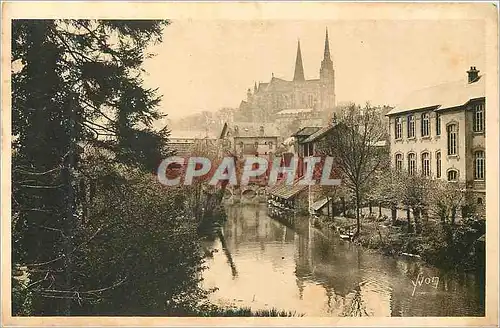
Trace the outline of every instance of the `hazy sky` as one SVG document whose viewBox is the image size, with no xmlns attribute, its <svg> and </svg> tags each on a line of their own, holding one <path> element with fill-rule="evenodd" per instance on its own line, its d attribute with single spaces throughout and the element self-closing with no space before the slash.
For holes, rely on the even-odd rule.
<svg viewBox="0 0 500 328">
<path fill-rule="evenodd" d="M 409 20 L 317 21 L 295 21 L 279 20 L 255 21 L 173 20 L 171 25 L 165 28 L 163 43 L 150 49 L 158 55 L 147 61 L 145 67 L 149 74 L 146 78 L 147 86 L 157 87 L 164 96 L 161 106 L 163 112 L 169 114 L 169 118 L 176 118 L 204 110 L 214 111 L 222 107 L 238 107 L 240 101 L 246 97 L 246 89 L 254 86 L 254 81 L 269 82 L 273 72 L 276 77 L 291 79 L 293 75 L 297 43 L 300 37 L 303 61 L 306 78 L 319 78 L 319 66 L 323 56 L 325 28 L 329 30 L 330 46 L 335 72 L 337 102 L 348 101 L 395 105 L 409 92 L 415 89 L 464 78 L 469 67 L 474 65 L 484 74 L 485 58 L 485 42 L 483 21 L 446 20 L 440 21 Z"/>
</svg>

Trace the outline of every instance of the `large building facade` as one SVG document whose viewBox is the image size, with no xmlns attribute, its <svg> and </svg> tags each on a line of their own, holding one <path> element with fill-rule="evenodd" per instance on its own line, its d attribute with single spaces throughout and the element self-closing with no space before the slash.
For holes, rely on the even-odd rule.
<svg viewBox="0 0 500 328">
<path fill-rule="evenodd" d="M 317 119 L 323 117 L 326 119 L 333 110 L 335 106 L 335 73 L 331 59 L 328 35 L 328 31 L 326 31 L 323 60 L 322 61 L 318 79 L 305 80 L 300 44 L 298 41 L 295 68 L 293 80 L 289 81 L 273 76 L 270 82 L 266 83 L 255 83 L 253 91 L 249 88 L 247 92 L 247 99 L 241 102 L 237 115 L 236 121 L 265 122 L 274 122 L 277 120 L 284 120 L 289 123 L 296 118 L 300 120 L 315 120 L 319 124 L 323 122 Z"/>
<path fill-rule="evenodd" d="M 416 91 L 395 108 L 388 113 L 390 124 L 391 155 L 393 166 L 401 170 L 406 170 L 411 174 L 422 174 L 428 177 L 452 182 L 457 181 L 465 182 L 468 189 L 473 190 L 476 203 L 484 207 L 485 197 L 486 160 L 485 153 L 485 75 L 481 76 L 475 66 L 470 68 L 465 79 Z"/>
</svg>

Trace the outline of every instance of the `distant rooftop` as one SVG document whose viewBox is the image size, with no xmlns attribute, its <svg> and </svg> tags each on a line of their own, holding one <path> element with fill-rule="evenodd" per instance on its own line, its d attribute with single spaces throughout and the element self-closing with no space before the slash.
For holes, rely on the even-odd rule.
<svg viewBox="0 0 500 328">
<path fill-rule="evenodd" d="M 467 79 L 445 83 L 430 87 L 418 90 L 412 93 L 393 109 L 385 115 L 392 115 L 418 109 L 431 108 L 439 110 L 456 107 L 464 105 L 471 100 L 485 97 L 485 75 L 481 75 L 475 82 L 469 83 Z"/>
<path fill-rule="evenodd" d="M 324 127 L 323 127 L 311 135 L 306 139 L 303 141 L 302 142 L 302 143 L 306 143 L 314 141 L 322 137 L 327 133 L 333 129 L 335 125 L 329 125 Z"/>
<path fill-rule="evenodd" d="M 288 109 L 282 110 L 276 113 L 278 115 L 286 115 L 293 114 L 308 113 L 314 110 L 312 109 L 314 108 L 306 108 L 304 109 Z"/>
<path fill-rule="evenodd" d="M 292 135 L 292 136 L 307 137 L 313 134 L 322 128 L 318 127 L 303 127 Z"/>
<path fill-rule="evenodd" d="M 202 139 L 207 137 L 211 139 L 215 139 L 217 137 L 216 136 L 209 132 L 204 131 L 198 130 L 173 130 L 170 135 L 169 139 Z"/>
<path fill-rule="evenodd" d="M 256 137 L 261 135 L 261 126 L 263 129 L 263 136 L 272 137 L 276 137 L 280 136 L 278 129 L 274 123 L 261 123 L 239 122 L 234 122 L 228 125 L 229 135 L 232 137 Z"/>
</svg>

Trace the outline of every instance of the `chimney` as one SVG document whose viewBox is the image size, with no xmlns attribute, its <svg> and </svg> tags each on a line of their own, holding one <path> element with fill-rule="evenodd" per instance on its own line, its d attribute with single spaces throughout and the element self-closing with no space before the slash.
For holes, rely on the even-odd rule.
<svg viewBox="0 0 500 328">
<path fill-rule="evenodd" d="M 479 70 L 477 70 L 475 66 L 471 66 L 470 68 L 471 69 L 467 71 L 468 77 L 468 84 L 476 82 L 478 79 L 479 74 Z"/>
</svg>

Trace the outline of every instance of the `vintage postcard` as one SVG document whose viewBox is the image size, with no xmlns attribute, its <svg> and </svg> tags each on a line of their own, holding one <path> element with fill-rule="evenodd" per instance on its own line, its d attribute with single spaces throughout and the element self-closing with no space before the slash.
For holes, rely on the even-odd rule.
<svg viewBox="0 0 500 328">
<path fill-rule="evenodd" d="M 479 3 L 189 2 L 3 2 L 2 7 L 2 148 L 1 157 L 2 199 L 2 326 L 463 326 L 498 327 L 498 8 L 496 3 Z"/>
</svg>

